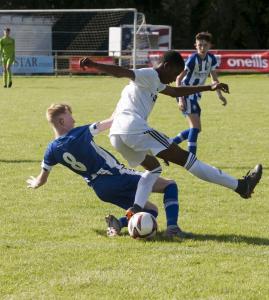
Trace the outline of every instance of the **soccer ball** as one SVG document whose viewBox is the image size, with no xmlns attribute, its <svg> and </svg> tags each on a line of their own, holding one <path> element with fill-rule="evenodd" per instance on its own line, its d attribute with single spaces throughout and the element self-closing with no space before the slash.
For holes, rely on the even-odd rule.
<svg viewBox="0 0 269 300">
<path fill-rule="evenodd" d="M 157 231 L 157 222 L 154 216 L 149 213 L 145 212 L 140 212 L 135 214 L 131 217 L 131 218 L 128 223 L 128 229 L 130 236 L 134 238 L 135 239 L 151 238 L 155 236 Z"/>
</svg>

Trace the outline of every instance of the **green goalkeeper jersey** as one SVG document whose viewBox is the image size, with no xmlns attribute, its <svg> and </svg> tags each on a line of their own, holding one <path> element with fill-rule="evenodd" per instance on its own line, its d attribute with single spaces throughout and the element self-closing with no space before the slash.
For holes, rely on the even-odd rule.
<svg viewBox="0 0 269 300">
<path fill-rule="evenodd" d="M 0 40 L 0 52 L 3 59 L 12 58 L 10 59 L 15 59 L 15 40 L 13 38 L 9 37 L 2 37 Z"/>
</svg>

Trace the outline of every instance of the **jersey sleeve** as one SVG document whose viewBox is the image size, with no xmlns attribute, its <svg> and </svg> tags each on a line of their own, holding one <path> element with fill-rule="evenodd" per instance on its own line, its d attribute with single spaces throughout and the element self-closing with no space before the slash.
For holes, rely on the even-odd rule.
<svg viewBox="0 0 269 300">
<path fill-rule="evenodd" d="M 196 56 L 193 55 L 189 56 L 185 64 L 185 66 L 184 70 L 188 70 L 186 71 L 191 72 L 194 70 L 195 64 L 195 57 Z"/>
<path fill-rule="evenodd" d="M 41 166 L 44 170 L 49 171 L 51 170 L 53 166 L 57 164 L 57 162 L 54 156 L 53 151 L 53 143 L 50 143 L 47 148 L 45 152 L 43 160 L 41 164 Z"/>
<path fill-rule="evenodd" d="M 211 71 L 213 71 L 218 67 L 218 63 L 217 59 L 215 55 L 211 54 L 212 61 L 211 66 Z"/>
<path fill-rule="evenodd" d="M 152 68 L 141 68 L 143 69 L 138 69 L 134 70 L 135 75 L 135 79 L 134 81 L 137 86 L 145 88 L 149 88 L 151 89 L 158 81 L 158 93 L 166 88 L 166 85 L 160 82 L 157 72 Z"/>
<path fill-rule="evenodd" d="M 96 123 L 93 123 L 89 125 L 89 129 L 91 137 L 91 138 L 97 135 L 98 133 L 99 135 L 99 129 L 97 128 L 98 122 L 94 122 Z"/>
</svg>

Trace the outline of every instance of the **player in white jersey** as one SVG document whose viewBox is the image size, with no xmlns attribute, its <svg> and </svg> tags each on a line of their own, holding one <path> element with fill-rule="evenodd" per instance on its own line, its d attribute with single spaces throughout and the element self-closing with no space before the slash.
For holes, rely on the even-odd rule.
<svg viewBox="0 0 269 300">
<path fill-rule="evenodd" d="M 224 186 L 233 190 L 240 194 L 243 198 L 250 198 L 253 191 L 260 179 L 262 174 L 262 165 L 257 165 L 253 171 L 242 180 L 238 180 L 228 175 L 217 169 L 199 161 L 193 154 L 182 149 L 163 134 L 155 130 L 148 125 L 147 119 L 156 101 L 158 92 L 173 97 L 186 96 L 195 93 L 205 91 L 213 91 L 220 89 L 225 92 L 229 92 L 228 85 L 216 82 L 211 85 L 197 86 L 188 86 L 172 87 L 166 84 L 175 81 L 177 76 L 184 70 L 184 61 L 179 53 L 174 51 L 169 51 L 164 54 L 161 62 L 157 68 L 148 68 L 136 70 L 130 70 L 114 65 L 108 65 L 97 63 L 87 58 L 83 58 L 80 62 L 81 68 L 92 67 L 113 75 L 117 77 L 127 77 L 132 81 L 123 89 L 120 100 L 115 111 L 113 123 L 110 132 L 110 139 L 111 143 L 122 155 L 132 167 L 141 165 L 147 170 L 140 179 L 136 193 L 134 206 L 127 211 L 128 216 L 142 209 L 147 200 L 153 185 L 161 173 L 161 166 L 156 156 L 166 161 L 177 164 L 185 168 L 194 175 L 205 181 L 212 182 Z"/>
<path fill-rule="evenodd" d="M 212 34 L 205 32 L 201 32 L 196 35 L 195 40 L 195 47 L 197 51 L 190 56 L 187 61 L 183 70 L 176 80 L 176 86 L 184 85 L 186 86 L 199 85 L 203 85 L 210 74 L 213 83 L 218 81 L 216 69 L 218 64 L 215 56 L 208 52 L 211 47 Z M 200 117 L 201 113 L 199 102 L 201 98 L 201 93 L 196 93 L 185 97 L 178 98 L 178 105 L 180 109 L 186 117 L 189 124 L 189 128 L 179 133 L 173 140 L 174 142 L 178 144 L 185 140 L 188 140 L 188 151 L 196 155 L 197 147 L 197 141 L 199 132 L 201 132 L 201 121 Z M 219 88 L 216 92 L 220 100 L 224 106 L 227 104 L 227 100 L 222 94 Z"/>
</svg>

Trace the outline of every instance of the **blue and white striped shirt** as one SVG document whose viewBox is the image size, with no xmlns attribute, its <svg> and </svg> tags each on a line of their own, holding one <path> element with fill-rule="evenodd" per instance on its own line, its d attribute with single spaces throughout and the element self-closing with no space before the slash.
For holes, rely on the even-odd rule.
<svg viewBox="0 0 269 300">
<path fill-rule="evenodd" d="M 216 57 L 212 54 L 208 52 L 203 60 L 202 60 L 198 54 L 199 53 L 195 53 L 190 56 L 189 57 L 186 62 L 185 66 L 185 70 L 187 70 L 187 73 L 180 84 L 190 86 L 195 85 L 204 85 L 206 80 L 209 75 L 211 71 L 215 70 L 217 68 L 218 64 Z M 197 93 L 195 97 L 195 98 L 199 98 L 201 97 L 200 93 Z M 193 98 L 193 94 L 189 97 Z"/>
</svg>

